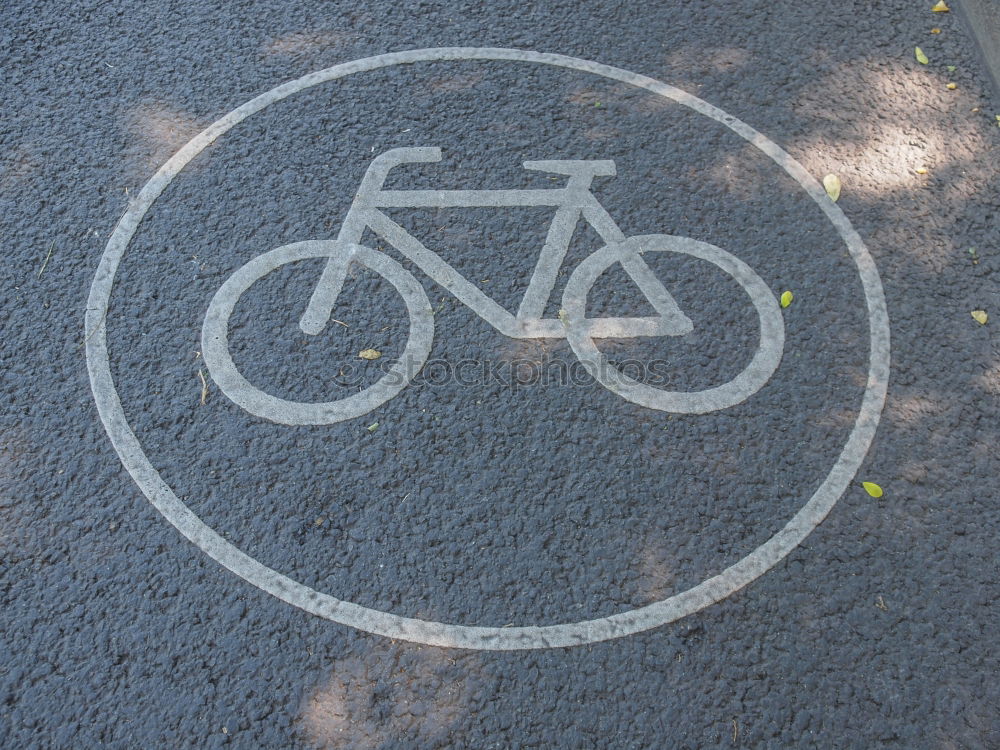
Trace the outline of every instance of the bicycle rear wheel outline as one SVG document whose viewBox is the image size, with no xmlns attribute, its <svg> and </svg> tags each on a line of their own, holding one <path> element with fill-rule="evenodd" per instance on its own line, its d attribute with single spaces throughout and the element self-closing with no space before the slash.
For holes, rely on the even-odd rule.
<svg viewBox="0 0 1000 750">
<path fill-rule="evenodd" d="M 673 413 L 704 414 L 739 404 L 757 392 L 770 378 L 780 363 L 784 344 L 784 322 L 778 303 L 769 287 L 745 262 L 715 245 L 680 236 L 654 234 L 632 236 L 621 242 L 608 244 L 591 254 L 574 269 L 564 290 L 562 306 L 567 318 L 567 339 L 576 356 L 595 380 L 627 401 L 649 408 Z M 760 322 L 760 346 L 748 365 L 734 378 L 724 384 L 700 391 L 668 391 L 636 381 L 613 367 L 595 345 L 586 321 L 586 303 L 589 292 L 596 281 L 610 266 L 632 254 L 641 254 L 647 252 L 675 252 L 695 257 L 712 263 L 737 281 L 753 302 Z M 666 243 L 667 247 L 655 247 L 653 243 Z"/>
<path fill-rule="evenodd" d="M 310 240 L 288 244 L 256 256 L 235 271 L 215 293 L 206 313 L 202 329 L 202 354 L 213 380 L 227 398 L 251 414 L 278 423 L 289 425 L 322 425 L 333 424 L 364 415 L 393 398 L 407 385 L 429 356 L 434 332 L 433 312 L 424 288 L 412 274 L 391 257 L 361 245 L 340 243 L 332 240 Z M 410 320 L 408 340 L 403 352 L 385 375 L 366 389 L 338 400 L 323 402 L 302 402 L 286 400 L 269 394 L 255 387 L 240 373 L 232 359 L 228 345 L 229 320 L 240 297 L 255 283 L 269 273 L 288 263 L 315 258 L 330 258 L 339 252 L 349 253 L 348 263 L 358 263 L 381 276 L 392 285 L 404 300 Z"/>
</svg>

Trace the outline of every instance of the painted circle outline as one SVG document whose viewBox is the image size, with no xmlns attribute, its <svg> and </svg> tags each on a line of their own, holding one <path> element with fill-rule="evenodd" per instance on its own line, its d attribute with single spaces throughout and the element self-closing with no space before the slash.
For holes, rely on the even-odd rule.
<svg viewBox="0 0 1000 750">
<path fill-rule="evenodd" d="M 210 557 L 248 582 L 290 604 L 318 616 L 374 634 L 436 646 L 488 650 L 512 650 L 580 645 L 630 635 L 671 622 L 718 602 L 756 579 L 790 553 L 828 514 L 855 475 L 873 440 L 886 396 L 890 357 L 890 334 L 884 293 L 874 260 L 844 214 L 812 176 L 785 151 L 742 121 L 679 89 L 630 71 L 567 56 L 503 48 L 448 47 L 410 50 L 364 58 L 307 74 L 262 94 L 231 111 L 197 135 L 164 164 L 146 184 L 115 227 L 100 260 L 88 299 L 84 330 L 89 378 L 99 415 L 121 461 L 150 502 L 173 526 Z M 106 317 L 116 272 L 134 234 L 148 210 L 182 168 L 225 132 L 260 110 L 299 91 L 355 73 L 415 62 L 467 60 L 532 62 L 594 74 L 658 94 L 721 123 L 766 154 L 803 187 L 839 232 L 859 272 L 869 317 L 870 356 L 867 384 L 855 424 L 832 469 L 804 506 L 775 535 L 733 565 L 689 589 L 643 607 L 587 621 L 540 626 L 496 627 L 472 626 L 420 620 L 374 610 L 315 591 L 261 564 L 221 537 L 180 501 L 155 470 L 128 424 L 111 373 L 107 347 Z"/>
</svg>

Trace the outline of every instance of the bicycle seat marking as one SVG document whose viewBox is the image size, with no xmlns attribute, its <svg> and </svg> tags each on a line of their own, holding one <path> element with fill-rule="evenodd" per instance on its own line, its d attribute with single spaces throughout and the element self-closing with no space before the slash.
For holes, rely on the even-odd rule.
<svg viewBox="0 0 1000 750">
<path fill-rule="evenodd" d="M 756 130 L 707 102 L 654 79 L 602 64 L 560 55 L 509 49 L 454 47 L 412 50 L 360 59 L 318 71 L 281 85 L 241 105 L 205 129 L 162 166 L 131 203 L 109 239 L 93 281 L 87 304 L 84 335 L 91 385 L 100 417 L 124 466 L 156 509 L 199 549 L 254 586 L 311 614 L 374 634 L 436 646 L 502 650 L 576 646 L 621 637 L 673 622 L 722 600 L 766 573 L 801 543 L 829 513 L 855 475 L 873 441 L 885 399 L 889 373 L 889 329 L 885 299 L 875 262 L 843 212 L 795 159 Z M 216 140 L 254 114 L 297 93 L 356 74 L 415 63 L 454 62 L 545 66 L 601 78 L 665 99 L 728 129 L 771 159 L 805 191 L 841 238 L 859 276 L 868 318 L 870 345 L 867 383 L 853 427 L 825 477 L 784 526 L 747 555 L 692 586 L 649 604 L 583 620 L 540 625 L 461 624 L 420 619 L 362 606 L 301 583 L 251 557 L 198 517 L 161 477 L 129 423 L 114 381 L 107 337 L 107 318 L 117 273 L 144 217 L 182 170 Z M 394 397 L 408 381 L 385 378 L 346 398 L 315 403 L 282 400 L 257 388 L 238 371 L 228 351 L 228 322 L 237 302 L 256 282 L 280 267 L 306 259 L 325 259 L 308 299 L 293 300 L 304 336 L 323 331 L 352 266 L 381 277 L 403 298 L 410 323 L 402 359 L 424 363 L 433 341 L 435 323 L 424 284 L 441 286 L 499 333 L 510 338 L 565 338 L 595 379 L 624 399 L 657 411 L 703 414 L 744 402 L 766 384 L 781 360 L 784 338 L 782 315 L 771 290 L 747 264 L 728 251 L 696 239 L 663 234 L 625 235 L 589 189 L 594 178 L 614 176 L 615 164 L 608 160 L 553 159 L 524 162 L 525 168 L 565 176 L 562 188 L 532 190 L 385 190 L 382 186 L 388 171 L 412 162 L 437 162 L 441 150 L 426 142 L 379 154 L 371 161 L 336 237 L 307 238 L 266 251 L 237 268 L 211 297 L 202 324 L 203 353 L 213 379 L 231 401 L 259 419 L 292 425 L 330 425 L 363 415 Z M 704 272 L 731 277 L 749 298 L 758 317 L 760 342 L 748 365 L 730 381 L 697 393 L 651 388 L 605 366 L 595 341 L 603 338 L 698 337 L 698 328 L 670 295 L 671 278 L 658 278 L 646 261 L 654 253 L 678 253 L 692 258 Z M 546 206 L 553 210 L 552 222 L 523 299 L 515 312 L 507 311 L 382 211 L 394 207 L 467 207 Z M 587 297 L 597 278 L 618 263 L 656 313 L 647 317 L 593 318 L 587 316 Z M 583 220 L 595 230 L 605 244 L 573 268 L 563 292 L 559 317 L 551 320 L 543 316 L 574 227 Z M 359 244 L 367 229 L 389 245 L 385 254 Z M 400 264 L 400 255 L 427 278 L 421 280 Z"/>
<path fill-rule="evenodd" d="M 747 264 L 719 247 L 693 239 L 662 234 L 626 237 L 591 191 L 593 178 L 615 176 L 615 163 L 609 160 L 548 160 L 523 162 L 524 168 L 567 176 L 565 188 L 510 190 L 383 190 L 388 171 L 403 164 L 441 161 L 440 147 L 395 148 L 376 157 L 370 164 L 335 240 L 309 240 L 285 245 L 255 257 L 234 272 L 213 297 L 205 316 L 201 348 L 212 378 L 229 399 L 256 416 L 288 425 L 331 424 L 364 415 L 397 395 L 428 358 L 434 334 L 434 316 L 422 284 L 395 259 L 358 244 L 368 228 L 500 333 L 513 339 L 566 338 L 578 358 L 597 381 L 629 401 L 653 409 L 678 413 L 707 413 L 740 403 L 762 387 L 778 367 L 783 349 L 784 329 L 781 311 L 771 290 Z M 358 393 L 329 402 L 294 402 L 268 394 L 251 383 L 237 369 L 228 348 L 228 322 L 239 299 L 256 281 L 286 264 L 309 258 L 328 259 L 302 314 L 299 327 L 305 334 L 318 335 L 327 326 L 351 265 L 360 265 L 386 279 L 402 297 L 410 319 L 409 336 L 402 356 L 379 381 Z M 732 381 L 698 392 L 667 391 L 638 382 L 610 367 L 593 339 L 694 335 L 693 324 L 643 258 L 646 253 L 675 252 L 708 262 L 706 268 L 732 276 L 749 296 L 759 319 L 759 347 L 748 365 Z M 511 314 L 381 210 L 388 208 L 455 208 L 547 206 L 556 209 L 545 241 L 517 314 Z M 601 274 L 618 263 L 655 311 L 655 316 L 587 318 L 587 294 Z M 542 318 L 579 221 L 586 221 L 606 243 L 575 268 L 564 290 L 560 318 Z"/>
</svg>

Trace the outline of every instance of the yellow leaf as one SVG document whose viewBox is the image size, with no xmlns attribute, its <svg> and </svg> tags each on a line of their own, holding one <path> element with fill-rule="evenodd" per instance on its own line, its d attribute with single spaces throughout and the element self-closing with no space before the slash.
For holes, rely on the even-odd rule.
<svg viewBox="0 0 1000 750">
<path fill-rule="evenodd" d="M 915 47 L 915 56 L 917 61 L 922 64 L 928 64 L 929 60 L 925 54 L 920 47 Z"/>
<path fill-rule="evenodd" d="M 930 33 L 935 34 L 939 34 L 941 33 L 941 29 L 939 28 L 932 28 L 930 31 Z"/>
<path fill-rule="evenodd" d="M 381 353 L 377 350 L 373 349 L 366 349 L 359 352 L 358 356 L 363 359 L 368 360 L 373 360 L 377 359 L 381 357 Z"/>
<path fill-rule="evenodd" d="M 785 290 L 782 294 L 780 298 L 780 304 L 782 308 L 787 308 L 792 302 L 794 298 L 793 293 L 789 290 Z"/>
<path fill-rule="evenodd" d="M 568 313 L 563 309 L 558 310 L 558 318 L 564 327 L 568 328 L 569 324 L 569 320 Z"/>
<path fill-rule="evenodd" d="M 946 88 L 950 90 L 955 90 L 957 87 L 957 83 L 956 85 L 954 82 L 950 82 L 946 84 Z"/>
<path fill-rule="evenodd" d="M 841 181 L 835 174 L 827 174 L 823 179 L 823 185 L 828 196 L 835 202 L 838 200 L 841 192 Z"/>
<path fill-rule="evenodd" d="M 948 5 L 943 0 L 939 0 L 932 8 L 932 12 L 948 12 L 950 9 Z"/>
<path fill-rule="evenodd" d="M 869 495 L 874 498 L 879 498 L 883 496 L 883 490 L 878 484 L 866 481 L 861 484 Z"/>
<path fill-rule="evenodd" d="M 988 315 L 985 311 L 981 310 L 972 310 L 970 316 L 983 326 L 988 322 Z"/>
<path fill-rule="evenodd" d="M 924 175 L 928 173 L 928 172 L 927 168 L 923 167 L 919 167 L 914 170 L 917 174 L 922 175 Z"/>
</svg>

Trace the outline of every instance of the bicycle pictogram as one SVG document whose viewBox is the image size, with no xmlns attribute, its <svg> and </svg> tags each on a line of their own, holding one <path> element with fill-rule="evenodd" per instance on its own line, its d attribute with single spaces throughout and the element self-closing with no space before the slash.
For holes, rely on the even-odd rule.
<svg viewBox="0 0 1000 750">
<path fill-rule="evenodd" d="M 745 262 L 719 247 L 690 238 L 663 234 L 626 236 L 590 189 L 594 178 L 616 175 L 614 160 L 548 160 L 523 162 L 523 168 L 566 176 L 566 185 L 558 188 L 485 190 L 383 190 L 389 171 L 403 164 L 441 161 L 441 149 L 434 147 L 413 147 L 388 150 L 372 160 L 335 240 L 309 240 L 287 244 L 255 257 L 235 271 L 214 294 L 205 317 L 202 334 L 203 355 L 214 381 L 229 399 L 256 416 L 283 424 L 332 424 L 367 414 L 399 393 L 428 358 L 434 334 L 434 316 L 426 291 L 414 275 L 389 255 L 359 244 L 367 228 L 503 335 L 514 339 L 565 338 L 595 380 L 627 400 L 652 409 L 678 413 L 706 413 L 738 404 L 763 387 L 777 367 L 783 350 L 784 328 L 780 309 L 769 287 Z M 229 320 L 240 297 L 257 281 L 286 264 L 313 258 L 328 259 L 301 317 L 299 326 L 305 334 L 318 335 L 328 324 L 351 267 L 357 264 L 383 277 L 403 298 L 409 317 L 409 336 L 402 354 L 381 379 L 359 392 L 328 402 L 298 402 L 279 398 L 256 387 L 238 371 L 228 347 Z M 594 339 L 693 335 L 694 325 L 644 259 L 645 253 L 681 253 L 705 261 L 734 279 L 748 295 L 759 318 L 760 345 L 746 367 L 733 380 L 705 390 L 689 392 L 664 390 L 632 379 L 607 364 Z M 382 210 L 392 208 L 540 207 L 553 207 L 555 212 L 531 279 L 515 314 L 505 309 Z M 587 296 L 597 279 L 618 262 L 657 314 L 643 317 L 586 317 Z M 574 268 L 563 291 L 562 309 L 556 318 L 543 317 L 578 222 L 586 221 L 606 243 Z"/>
</svg>

